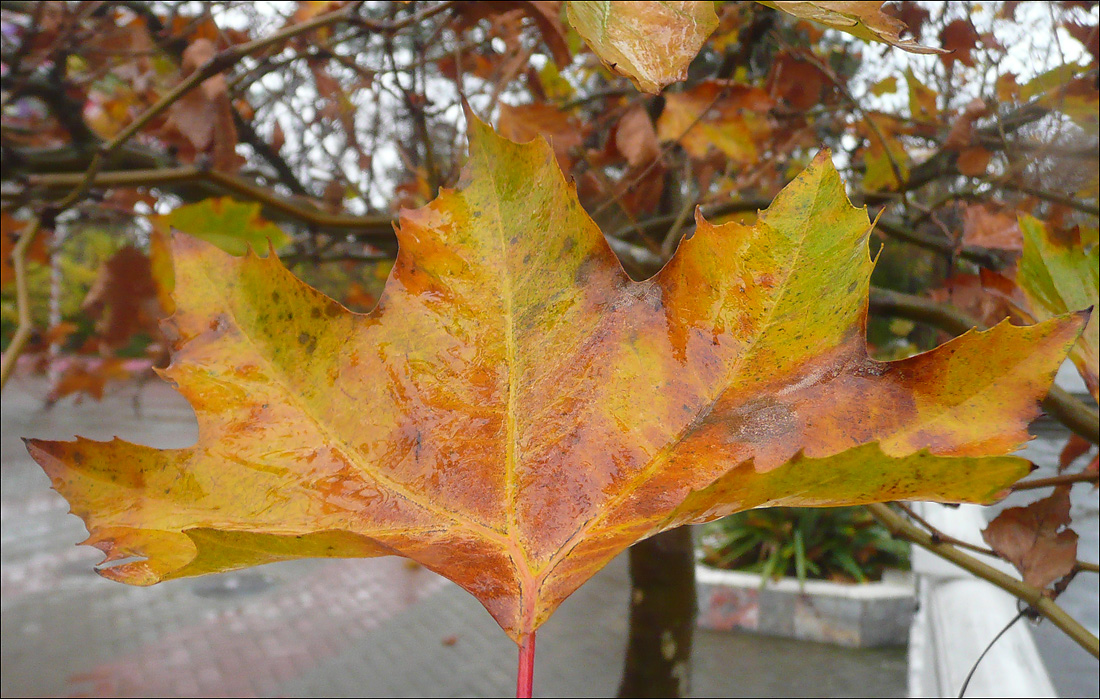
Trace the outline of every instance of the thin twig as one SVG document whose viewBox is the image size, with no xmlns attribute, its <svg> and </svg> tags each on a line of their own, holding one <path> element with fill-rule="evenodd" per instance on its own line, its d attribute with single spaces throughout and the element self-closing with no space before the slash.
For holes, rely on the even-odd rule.
<svg viewBox="0 0 1100 699">
<path fill-rule="evenodd" d="M 1095 483 L 1100 482 L 1100 474 L 1095 473 L 1081 472 L 1082 473 L 1063 474 L 1055 476 L 1035 479 L 1018 482 L 1011 486 L 1012 490 L 1019 491 L 1046 488 L 1077 483 Z"/>
<path fill-rule="evenodd" d="M 362 237 L 373 237 L 390 240 L 393 236 L 392 219 L 386 216 L 358 216 L 328 213 L 294 201 L 240 177 L 192 166 L 111 172 L 101 172 L 93 178 L 92 185 L 106 187 L 133 187 L 196 182 L 209 182 L 224 190 L 258 202 L 291 218 L 319 228 L 349 230 Z M 30 175 L 25 179 L 28 189 L 66 189 L 82 179 L 84 174 L 60 174 Z"/>
<path fill-rule="evenodd" d="M 1025 610 L 1021 610 L 997 633 L 975 661 L 963 682 L 958 695 L 959 699 L 964 696 L 973 676 L 983 659 L 994 646 L 1019 620 L 1025 616 Z"/>
<path fill-rule="evenodd" d="M 29 293 L 26 269 L 26 260 L 27 252 L 40 230 L 41 218 L 36 216 L 29 224 L 26 231 L 22 233 L 12 249 L 11 256 L 14 268 L 16 287 L 18 314 L 18 326 L 0 362 L 0 392 L 4 387 L 13 372 L 19 357 L 33 333 L 33 325 L 30 309 Z"/>
<path fill-rule="evenodd" d="M 876 503 L 865 506 L 875 518 L 896 536 L 909 541 L 950 562 L 1006 591 L 1027 604 L 1039 614 L 1048 619 L 1075 642 L 1095 657 L 1100 658 L 1100 641 L 1045 594 L 1044 590 L 1019 580 L 969 555 L 949 543 L 934 540 L 932 536 L 894 511 L 887 504 Z"/>
<path fill-rule="evenodd" d="M 358 4 L 349 4 L 341 9 L 325 14 L 303 23 L 285 28 L 267 37 L 247 42 L 219 52 L 174 87 L 110 140 L 100 147 L 80 182 L 57 206 L 59 210 L 64 210 L 79 201 L 91 187 L 104 163 L 115 151 L 127 142 L 151 121 L 201 83 L 234 65 L 244 57 L 300 35 L 337 22 L 349 19 L 358 8 Z"/>
<path fill-rule="evenodd" d="M 1047 201 L 1068 207 L 1093 216 L 1100 216 L 1100 207 L 1074 198 L 1028 186 L 995 180 L 987 179 L 982 180 L 1000 189 L 1026 194 Z"/>
<path fill-rule="evenodd" d="M 947 534 L 943 532 L 916 513 L 917 512 L 904 503 L 898 502 L 894 504 L 909 517 L 923 527 L 928 533 L 932 535 L 933 540 L 944 542 L 960 548 L 966 549 L 976 553 L 1000 559 L 1000 555 L 990 549 L 972 544 Z"/>
</svg>

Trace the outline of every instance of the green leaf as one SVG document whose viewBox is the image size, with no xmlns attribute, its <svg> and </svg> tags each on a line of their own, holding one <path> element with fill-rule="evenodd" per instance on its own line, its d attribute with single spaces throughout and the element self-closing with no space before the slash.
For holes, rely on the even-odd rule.
<svg viewBox="0 0 1100 699">
<path fill-rule="evenodd" d="M 243 203 L 228 197 L 206 199 L 196 203 L 182 206 L 165 215 L 151 217 L 154 228 L 165 233 L 175 229 L 210 243 L 233 255 L 244 255 L 250 248 L 264 254 L 271 247 L 277 250 L 288 244 L 292 240 L 281 228 L 261 216 L 261 204 L 253 202 Z"/>
</svg>

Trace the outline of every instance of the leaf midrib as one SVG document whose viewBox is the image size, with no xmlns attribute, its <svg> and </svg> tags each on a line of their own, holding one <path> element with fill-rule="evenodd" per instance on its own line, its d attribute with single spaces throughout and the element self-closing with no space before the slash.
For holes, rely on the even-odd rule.
<svg viewBox="0 0 1100 699">
<path fill-rule="evenodd" d="M 563 562 L 570 551 L 584 539 L 585 535 L 604 520 L 665 462 L 674 449 L 687 438 L 712 411 L 714 406 L 725 394 L 733 377 L 737 376 L 747 357 L 749 357 L 767 331 L 761 331 L 739 357 L 720 389 L 716 391 L 712 400 L 698 411 L 693 419 L 686 424 L 676 436 L 664 445 L 645 467 L 632 476 L 613 498 L 603 503 L 595 516 L 588 520 L 575 532 L 537 573 L 541 584 L 549 578 L 555 568 Z M 790 258 L 791 262 L 787 269 L 774 302 L 767 312 L 762 328 L 768 327 L 787 290 L 791 278 L 804 251 L 809 235 L 803 234 Z M 818 201 L 823 189 L 819 186 L 812 206 L 803 209 L 802 223 L 796 229 L 804 231 L 810 230 L 809 225 L 810 212 L 817 210 Z"/>
</svg>

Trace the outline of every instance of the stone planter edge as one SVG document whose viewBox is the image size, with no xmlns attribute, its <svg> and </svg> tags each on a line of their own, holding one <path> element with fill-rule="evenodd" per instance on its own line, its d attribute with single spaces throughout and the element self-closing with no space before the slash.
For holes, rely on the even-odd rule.
<svg viewBox="0 0 1100 699">
<path fill-rule="evenodd" d="M 697 563 L 696 576 L 699 604 L 698 627 L 705 629 L 723 631 L 737 630 L 851 647 L 876 647 L 905 645 L 915 605 L 915 590 L 912 577 L 907 573 L 896 571 L 881 582 L 860 584 L 844 584 L 827 581 L 808 580 L 803 584 L 791 577 L 762 584 L 759 574 L 715 569 Z"/>
</svg>

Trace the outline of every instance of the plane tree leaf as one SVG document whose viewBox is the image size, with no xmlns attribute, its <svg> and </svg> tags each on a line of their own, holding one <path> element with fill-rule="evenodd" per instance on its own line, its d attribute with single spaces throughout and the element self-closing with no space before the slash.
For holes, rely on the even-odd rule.
<svg viewBox="0 0 1100 699">
<path fill-rule="evenodd" d="M 567 3 L 567 19 L 604 63 L 614 71 L 629 78 L 639 90 L 655 94 L 671 83 L 685 79 L 689 65 L 718 24 L 712 1 L 673 1 L 659 2 L 591 1 Z"/>
<path fill-rule="evenodd" d="M 253 202 L 240 202 L 228 197 L 217 197 L 181 206 L 167 214 L 150 217 L 155 230 L 166 233 L 174 228 L 211 243 L 232 254 L 242 255 L 250 248 L 265 251 L 270 247 L 278 249 L 289 243 L 291 239 L 282 229 L 262 216 L 260 204 Z"/>
<path fill-rule="evenodd" d="M 945 53 L 943 49 L 924 46 L 910 39 L 901 38 L 900 34 L 908 29 L 905 23 L 883 12 L 881 2 L 830 1 L 826 0 L 808 1 L 760 0 L 761 4 L 787 13 L 801 19 L 811 21 L 846 32 L 863 40 L 881 42 L 914 53 Z"/>
<path fill-rule="evenodd" d="M 984 270 L 981 277 L 983 287 L 992 294 L 1008 301 L 1018 317 L 1029 322 L 1048 319 L 1067 312 L 1093 308 L 1100 303 L 1100 246 L 1096 242 L 1096 229 L 1076 228 L 1054 234 L 1047 224 L 1030 216 L 1020 216 L 1019 228 L 1022 235 L 1023 251 L 1014 279 Z M 1069 356 L 1094 399 L 1100 399 L 1100 319 L 1094 311 Z"/>
<path fill-rule="evenodd" d="M 1031 310 L 1038 318 L 1043 319 L 1067 312 L 1095 307 L 1100 299 L 1100 245 L 1093 243 L 1090 249 L 1086 249 L 1080 228 L 1068 231 L 1064 238 L 1055 237 L 1044 223 L 1030 216 L 1022 216 L 1019 224 L 1024 235 L 1023 248 L 1016 280 L 1026 296 Z M 1100 399 L 1098 376 L 1100 364 L 1100 316 L 1094 313 L 1070 355 L 1094 399 Z"/>
<path fill-rule="evenodd" d="M 1025 506 L 1006 509 L 997 516 L 982 533 L 983 538 L 991 548 L 1015 566 L 1026 583 L 1042 588 L 1071 573 L 1076 568 L 1078 535 L 1069 528 L 1071 503 L 1069 487 L 1061 486 L 1049 496 Z"/>
<path fill-rule="evenodd" d="M 28 441 L 30 452 L 89 527 L 89 542 L 108 554 L 101 575 L 137 585 L 299 557 L 401 554 L 463 585 L 517 641 L 543 623 L 566 597 L 628 545 L 674 526 L 768 505 L 842 505 L 887 500 L 989 501 L 1030 469 L 1027 461 L 1006 455 L 1028 438 L 1026 427 L 1084 321 L 1074 314 L 1023 328 L 1006 324 L 962 336 L 929 353 L 887 364 L 869 359 L 864 337 L 869 274 L 867 214 L 851 206 L 827 152 L 820 155 L 751 225 L 697 223 L 697 230 L 659 274 L 641 283 L 629 279 L 560 171 L 545 140 L 516 145 L 472 119 L 470 159 L 459 187 L 400 218 L 398 256 L 376 309 L 357 315 L 295 279 L 273 255 L 234 257 L 186 235 L 174 237 L 176 312 L 166 324 L 176 349 L 165 373 L 194 406 L 200 426 L 198 442 L 187 449 L 160 450 L 123 441 Z"/>
</svg>

